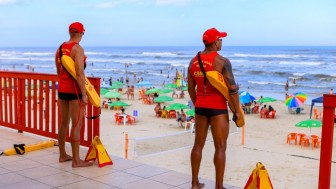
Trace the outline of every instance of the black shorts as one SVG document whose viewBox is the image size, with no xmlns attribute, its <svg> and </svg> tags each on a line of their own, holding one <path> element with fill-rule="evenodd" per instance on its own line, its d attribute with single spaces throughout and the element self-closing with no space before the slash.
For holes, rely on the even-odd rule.
<svg viewBox="0 0 336 189">
<path fill-rule="evenodd" d="M 197 108 L 196 106 L 195 111 L 196 114 L 208 117 L 211 117 L 223 114 L 228 114 L 228 110 L 226 109 L 219 109 L 203 108 Z"/>
<path fill-rule="evenodd" d="M 77 94 L 79 95 L 72 93 L 66 93 L 58 92 L 58 95 L 59 99 L 64 100 L 70 101 L 75 100 L 82 99 L 82 94 Z"/>
</svg>

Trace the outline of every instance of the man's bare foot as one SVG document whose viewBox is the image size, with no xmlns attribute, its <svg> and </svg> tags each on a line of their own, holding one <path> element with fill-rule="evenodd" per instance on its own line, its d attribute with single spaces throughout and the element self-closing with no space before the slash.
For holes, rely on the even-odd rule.
<svg viewBox="0 0 336 189">
<path fill-rule="evenodd" d="M 72 165 L 73 168 L 80 167 L 86 167 L 91 166 L 94 164 L 92 162 L 88 162 L 80 160 L 81 161 L 75 162 L 73 160 Z"/>
<path fill-rule="evenodd" d="M 65 157 L 59 157 L 59 161 L 60 163 L 72 160 L 72 157 L 69 155 L 67 153 Z"/>
<path fill-rule="evenodd" d="M 203 183 L 199 183 L 195 186 L 191 186 L 193 187 L 190 189 L 201 189 L 206 185 Z"/>
</svg>

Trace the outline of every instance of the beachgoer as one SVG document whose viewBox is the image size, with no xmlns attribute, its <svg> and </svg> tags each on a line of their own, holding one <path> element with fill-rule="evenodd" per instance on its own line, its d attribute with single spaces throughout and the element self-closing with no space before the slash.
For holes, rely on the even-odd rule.
<svg viewBox="0 0 336 189">
<path fill-rule="evenodd" d="M 192 182 L 192 189 L 196 189 L 204 187 L 204 184 L 199 182 L 198 176 L 202 157 L 202 152 L 207 136 L 210 123 L 211 125 L 211 131 L 213 136 L 215 149 L 214 162 L 216 173 L 216 189 L 223 189 L 223 183 L 226 160 L 226 148 L 229 131 L 229 120 L 227 102 L 224 96 L 206 80 L 206 88 L 204 85 L 205 79 L 199 65 L 198 56 L 195 56 L 190 62 L 188 70 L 188 90 L 191 99 L 195 107 L 195 136 L 194 145 L 191 154 Z M 229 89 L 229 93 L 233 100 L 235 109 L 237 110 L 240 106 L 238 94 L 238 87 L 235 81 L 230 61 L 226 58 L 218 54 L 222 46 L 222 38 L 228 35 L 224 32 L 220 32 L 214 28 L 210 28 L 203 35 L 203 42 L 206 48 L 200 53 L 200 57 L 203 63 L 205 71 L 215 70 L 223 74 L 225 82 Z M 239 119 L 242 116 L 236 111 L 235 116 Z"/>
<path fill-rule="evenodd" d="M 80 159 L 79 151 L 80 141 L 80 133 L 85 109 L 88 102 L 88 97 L 85 88 L 85 76 L 84 72 L 85 66 L 85 61 L 86 57 L 83 49 L 79 44 L 85 32 L 84 25 L 78 22 L 74 22 L 69 27 L 69 33 L 70 37 L 69 41 L 63 43 L 56 53 L 55 60 L 58 77 L 59 77 L 58 94 L 60 106 L 61 118 L 61 125 L 58 132 L 59 152 L 59 162 L 64 162 L 72 160 L 72 167 L 84 167 L 91 166 L 93 162 L 86 162 Z M 77 81 L 72 78 L 65 69 L 61 66 L 61 62 L 60 58 L 61 54 L 70 56 L 75 62 L 75 68 L 77 77 Z M 70 136 L 72 151 L 72 157 L 66 153 L 65 146 L 66 135 L 70 120 L 71 119 L 72 124 Z"/>
<path fill-rule="evenodd" d="M 329 94 L 334 94 L 333 89 L 330 89 Z"/>
<path fill-rule="evenodd" d="M 285 91 L 288 91 L 289 87 L 288 79 L 285 84 Z"/>
<path fill-rule="evenodd" d="M 155 112 L 158 117 L 160 117 L 162 112 L 160 111 L 162 111 L 160 103 L 157 103 L 157 104 L 154 109 Z"/>
<path fill-rule="evenodd" d="M 130 96 L 131 96 L 131 100 L 134 100 L 134 85 L 132 85 L 129 92 Z"/>
</svg>

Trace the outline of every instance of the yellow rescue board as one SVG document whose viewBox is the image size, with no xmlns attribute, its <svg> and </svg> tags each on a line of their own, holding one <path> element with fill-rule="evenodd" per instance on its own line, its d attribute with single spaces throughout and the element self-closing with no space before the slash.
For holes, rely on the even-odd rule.
<svg viewBox="0 0 336 189">
<path fill-rule="evenodd" d="M 206 71 L 206 76 L 211 85 L 215 87 L 227 100 L 230 108 L 234 113 L 238 111 L 240 113 L 241 117 L 237 120 L 235 122 L 238 128 L 244 126 L 245 122 L 244 117 L 244 113 L 241 107 L 240 106 L 239 110 L 235 110 L 234 104 L 232 99 L 229 93 L 229 90 L 225 82 L 222 74 L 217 71 L 208 71 L 207 73 Z"/>
<path fill-rule="evenodd" d="M 90 101 L 92 105 L 96 107 L 100 107 L 100 98 L 94 87 L 90 82 L 86 76 L 85 78 L 85 88 Z M 75 64 L 71 57 L 63 54 L 61 59 L 63 67 L 68 71 L 74 79 L 77 79 L 76 74 L 75 68 Z"/>
</svg>

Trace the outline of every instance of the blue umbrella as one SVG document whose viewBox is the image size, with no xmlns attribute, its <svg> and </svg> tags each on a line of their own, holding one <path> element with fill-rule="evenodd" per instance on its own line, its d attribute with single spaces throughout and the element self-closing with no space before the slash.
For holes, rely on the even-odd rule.
<svg viewBox="0 0 336 189">
<path fill-rule="evenodd" d="M 239 97 L 240 103 L 245 104 L 249 103 L 254 100 L 256 100 L 256 98 L 251 95 L 249 95 L 251 94 L 245 91 L 244 91 L 240 93 Z"/>
<path fill-rule="evenodd" d="M 146 81 L 143 81 L 138 83 L 135 85 L 137 86 L 145 87 L 152 86 L 154 85 L 150 82 Z"/>
</svg>

